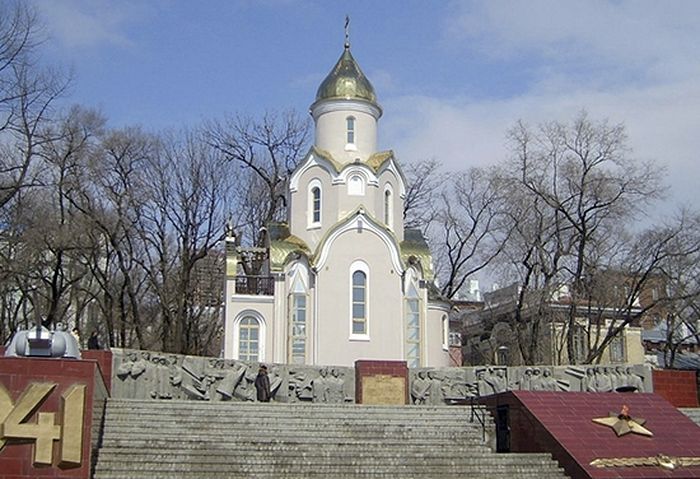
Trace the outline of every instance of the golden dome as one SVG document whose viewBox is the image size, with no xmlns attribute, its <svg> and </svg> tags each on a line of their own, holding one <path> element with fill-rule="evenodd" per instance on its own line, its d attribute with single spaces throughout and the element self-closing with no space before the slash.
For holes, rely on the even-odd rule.
<svg viewBox="0 0 700 479">
<path fill-rule="evenodd" d="M 323 81 L 318 89 L 316 97 L 316 102 L 329 99 L 359 99 L 367 101 L 375 105 L 377 104 L 376 94 L 372 85 L 363 73 L 350 52 L 349 44 L 346 43 L 343 53 L 333 69 Z"/>
</svg>

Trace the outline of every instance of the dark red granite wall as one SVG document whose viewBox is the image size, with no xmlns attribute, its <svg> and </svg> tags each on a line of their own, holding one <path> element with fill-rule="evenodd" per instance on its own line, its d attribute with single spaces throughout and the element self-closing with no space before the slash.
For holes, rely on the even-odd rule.
<svg viewBox="0 0 700 479">
<path fill-rule="evenodd" d="M 97 361 L 104 382 L 108 391 L 111 391 L 112 369 L 112 353 L 108 350 L 82 350 L 81 355 L 83 360 L 92 360 Z"/>
<path fill-rule="evenodd" d="M 598 458 L 619 458 L 655 456 L 660 453 L 672 456 L 700 457 L 700 428 L 659 395 L 652 394 L 586 393 L 513 391 L 488 397 L 480 400 L 495 412 L 498 406 L 508 405 L 510 414 L 511 452 L 550 452 L 572 478 L 593 478 L 597 479 L 620 478 L 700 478 L 700 467 L 684 467 L 671 471 L 654 466 L 597 468 L 589 464 L 592 460 Z M 618 438 L 612 429 L 592 422 L 593 418 L 606 417 L 612 412 L 619 412 L 623 404 L 629 405 L 631 416 L 647 419 L 645 426 L 653 432 L 653 437 L 629 434 Z"/>
<path fill-rule="evenodd" d="M 54 440 L 54 464 L 50 466 L 38 466 L 33 464 L 33 441 L 20 441 L 9 440 L 0 451 L 0 475 L 3 479 L 50 478 L 77 478 L 86 479 L 90 477 L 91 435 L 92 415 L 96 388 L 103 392 L 102 378 L 96 361 L 85 361 L 69 359 L 25 358 L 2 358 L 0 360 L 0 382 L 8 392 L 13 402 L 17 401 L 20 396 L 31 383 L 57 383 L 56 387 L 29 419 L 28 423 L 36 422 L 36 415 L 39 411 L 56 413 L 56 423 L 60 422 L 60 398 L 62 393 L 72 385 L 81 384 L 86 385 L 85 411 L 83 425 L 82 464 L 78 467 L 64 468 L 58 467 L 58 445 Z"/>
<path fill-rule="evenodd" d="M 356 398 L 356 403 L 361 404 L 362 400 L 362 378 L 366 376 L 381 375 L 387 375 L 395 377 L 401 377 L 405 379 L 405 400 L 407 405 L 409 401 L 409 389 L 408 368 L 405 361 L 371 360 L 359 360 L 355 362 L 355 373 L 356 385 L 355 390 Z"/>
<path fill-rule="evenodd" d="M 676 407 L 698 407 L 698 389 L 695 371 L 665 370 L 652 370 L 652 376 L 654 388 L 654 392 L 660 395 Z"/>
</svg>

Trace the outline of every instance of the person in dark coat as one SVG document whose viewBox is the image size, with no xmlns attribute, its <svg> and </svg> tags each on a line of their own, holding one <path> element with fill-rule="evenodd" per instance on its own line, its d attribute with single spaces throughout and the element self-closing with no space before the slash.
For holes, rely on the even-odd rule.
<svg viewBox="0 0 700 479">
<path fill-rule="evenodd" d="M 96 350 L 100 349 L 99 339 L 98 336 L 97 331 L 93 331 L 88 340 L 88 349 L 91 350 Z"/>
<path fill-rule="evenodd" d="M 270 383 L 268 375 L 267 368 L 265 365 L 261 365 L 257 376 L 255 380 L 255 385 L 257 392 L 257 400 L 261 402 L 270 402 Z"/>
</svg>

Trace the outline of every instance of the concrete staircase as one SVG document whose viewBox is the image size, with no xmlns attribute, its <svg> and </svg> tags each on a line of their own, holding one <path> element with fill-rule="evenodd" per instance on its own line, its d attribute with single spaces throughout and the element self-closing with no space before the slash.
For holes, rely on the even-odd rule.
<svg viewBox="0 0 700 479">
<path fill-rule="evenodd" d="M 700 426 L 700 408 L 679 408 L 679 410 L 689 417 L 693 421 Z"/>
<path fill-rule="evenodd" d="M 415 478 L 561 478 L 566 476 L 548 454 L 496 454 L 483 442 L 481 425 L 477 422 L 471 423 L 469 407 L 414 407 L 254 403 L 209 403 L 190 401 L 151 401 L 110 399 L 107 403 L 102 441 L 95 469 L 95 479 L 236 478 Z"/>
</svg>

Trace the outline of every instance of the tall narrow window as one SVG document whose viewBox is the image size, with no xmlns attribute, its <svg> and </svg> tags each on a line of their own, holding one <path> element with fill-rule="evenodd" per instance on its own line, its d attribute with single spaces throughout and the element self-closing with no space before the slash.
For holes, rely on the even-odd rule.
<svg viewBox="0 0 700 479">
<path fill-rule="evenodd" d="M 307 222 L 307 228 L 317 228 L 321 226 L 323 201 L 322 198 L 322 186 L 321 182 L 318 178 L 314 178 L 308 183 Z"/>
<path fill-rule="evenodd" d="M 420 299 L 415 285 L 411 283 L 407 294 L 406 323 L 406 360 L 409 368 L 413 368 L 420 367 L 421 360 L 420 353 L 421 334 L 420 325 Z"/>
<path fill-rule="evenodd" d="M 384 221 L 386 225 L 390 228 L 392 227 L 392 193 L 390 188 L 387 184 L 384 194 Z"/>
<path fill-rule="evenodd" d="M 291 363 L 296 364 L 304 364 L 306 359 L 306 335 L 307 297 L 305 293 L 293 293 L 291 297 L 290 352 Z"/>
<path fill-rule="evenodd" d="M 444 350 L 448 350 L 449 346 L 449 320 L 447 315 L 443 315 L 442 318 L 442 346 Z"/>
<path fill-rule="evenodd" d="M 306 360 L 307 346 L 307 290 L 304 282 L 301 278 L 302 274 L 296 274 L 293 279 L 289 299 L 289 325 L 288 362 L 295 364 L 305 364 Z"/>
<path fill-rule="evenodd" d="M 624 338 L 623 333 L 619 333 L 621 334 L 617 336 L 609 343 L 610 361 L 614 363 L 618 363 L 625 362 L 625 357 Z"/>
<path fill-rule="evenodd" d="M 320 223 L 321 219 L 321 191 L 319 187 L 313 187 L 312 190 L 312 223 Z"/>
<path fill-rule="evenodd" d="M 367 305 L 366 301 L 367 297 L 366 293 L 367 285 L 367 275 L 362 271 L 357 270 L 352 273 L 352 335 L 367 335 Z"/>
<path fill-rule="evenodd" d="M 258 320 L 251 316 L 246 316 L 239 322 L 238 349 L 238 359 L 246 361 L 259 361 L 260 341 L 260 325 Z"/>
<path fill-rule="evenodd" d="M 588 353 L 588 339 L 586 331 L 582 326 L 578 325 L 574 325 L 574 333 L 573 337 L 574 341 L 573 348 L 575 357 L 574 361 L 579 364 L 583 363 L 587 357 Z"/>
<path fill-rule="evenodd" d="M 355 144 L 355 118 L 351 116 L 346 118 L 346 138 L 348 144 Z"/>
</svg>

